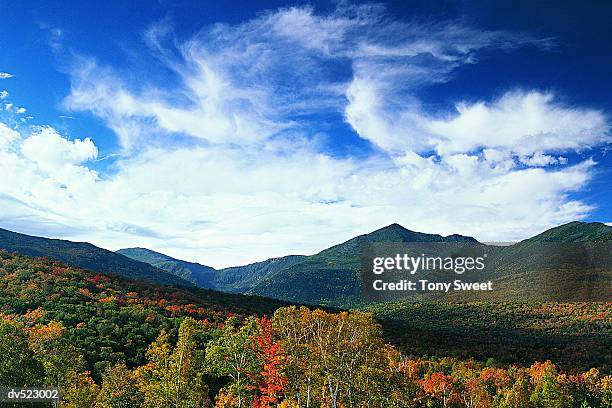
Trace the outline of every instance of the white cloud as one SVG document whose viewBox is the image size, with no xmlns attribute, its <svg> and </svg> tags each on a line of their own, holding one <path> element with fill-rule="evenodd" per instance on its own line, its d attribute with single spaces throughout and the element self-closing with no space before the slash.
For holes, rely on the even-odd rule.
<svg viewBox="0 0 612 408">
<path fill-rule="evenodd" d="M 93 159 L 97 157 L 98 151 L 91 139 L 87 138 L 84 140 L 77 139 L 73 141 L 69 141 L 60 135 L 51 127 L 44 127 L 34 132 L 21 143 L 21 152 L 24 157 L 34 162 L 43 170 L 47 170 L 80 164 Z"/>
<path fill-rule="evenodd" d="M 222 73 L 216 71 L 195 55 L 189 57 L 195 71 L 183 80 L 187 88 L 183 91 L 184 101 L 179 106 L 159 98 L 158 92 L 137 95 L 130 92 L 127 86 L 108 69 L 99 68 L 93 61 L 89 61 L 78 68 L 73 84 L 72 92 L 66 100 L 66 106 L 74 110 L 92 109 L 94 113 L 104 118 L 120 137 L 124 149 L 131 149 L 145 137 L 150 141 L 160 132 L 184 134 L 214 143 L 254 144 L 288 127 L 288 123 L 279 123 L 268 117 L 262 95 L 256 91 L 241 90 L 232 86 Z"/>
<path fill-rule="evenodd" d="M 10 128 L 4 123 L 0 122 L 0 149 L 7 148 L 14 142 L 19 139 L 19 133 L 16 131 Z"/>
<path fill-rule="evenodd" d="M 87 240 L 112 249 L 133 245 L 147 246 L 181 257 L 219 266 L 237 264 L 290 253 L 311 253 L 361 233 L 396 221 L 416 230 L 448 234 L 458 232 L 474 235 L 483 240 L 506 240 L 522 238 L 553 224 L 581 218 L 591 209 L 587 204 L 567 199 L 567 193 L 582 188 L 589 180 L 589 170 L 595 164 L 589 161 L 557 170 L 529 169 L 509 171 L 494 168 L 477 156 L 454 155 L 442 162 L 412 154 L 391 163 L 383 157 L 374 157 L 366 162 L 335 159 L 306 146 L 289 154 L 272 146 L 256 151 L 223 147 L 167 149 L 146 149 L 131 158 L 121 160 L 115 176 L 101 178 L 85 166 L 96 156 L 92 141 L 68 141 L 48 128 L 18 140 L 17 146 L 1 152 L 0 171 L 6 176 L 0 183 L 0 191 L 12 201 L 0 200 L 0 208 L 4 214 L 21 214 L 16 219 L 27 219 L 30 226 L 39 224 L 54 226 L 69 225 L 73 228 L 64 234 L 73 239 Z"/>
<path fill-rule="evenodd" d="M 415 151 L 435 151 L 441 155 L 485 149 L 498 150 L 522 156 L 531 156 L 545 152 L 580 151 L 610 141 L 610 125 L 605 115 L 601 111 L 563 106 L 557 102 L 552 94 L 544 94 L 536 91 L 528 92 L 510 92 L 489 104 L 483 102 L 456 104 L 457 111 L 441 119 L 436 119 L 422 111 L 412 97 L 405 98 L 402 104 L 406 109 L 396 110 L 389 108 L 388 97 L 369 81 L 355 79 L 346 92 L 350 103 L 346 109 L 346 119 L 358 133 L 378 146 L 391 152 L 408 150 Z"/>
<path fill-rule="evenodd" d="M 568 159 L 562 156 L 556 157 L 549 155 L 544 154 L 540 151 L 536 151 L 532 156 L 527 156 L 519 158 L 521 162 L 529 166 L 540 167 L 544 167 L 549 165 L 562 164 L 568 164 Z"/>
<path fill-rule="evenodd" d="M 214 143 L 229 143 L 243 145 L 259 143 L 288 129 L 302 128 L 305 115 L 316 113 L 342 112 L 346 103 L 344 89 L 351 80 L 350 71 L 355 69 L 355 79 L 366 72 L 375 73 L 379 82 L 386 81 L 385 89 L 415 86 L 423 82 L 442 81 L 457 64 L 471 62 L 473 51 L 492 46 L 507 48 L 524 42 L 541 46 L 540 42 L 524 35 L 499 31 L 479 31 L 450 24 L 409 24 L 389 20 L 380 6 L 342 6 L 328 16 L 317 16 L 311 8 L 290 8 L 264 14 L 255 19 L 234 26 L 219 24 L 205 28 L 190 40 L 180 43 L 172 37 L 172 29 L 166 21 L 154 25 L 145 33 L 145 38 L 157 58 L 177 75 L 182 87 L 144 86 L 137 88 L 125 82 L 119 73 L 108 67 L 101 67 L 93 59 L 81 59 L 74 65 L 71 92 L 64 102 L 72 110 L 90 110 L 107 121 L 118 134 L 124 148 L 132 149 L 142 134 L 150 144 L 152 136 L 182 134 Z M 331 73 L 347 70 L 340 77 Z"/>
<path fill-rule="evenodd" d="M 11 74 L 6 72 L 0 72 L 0 79 L 5 79 L 12 78 L 14 75 Z"/>
<path fill-rule="evenodd" d="M 3 90 L 1 91 L 0 92 L 0 100 L 7 98 L 9 95 L 8 91 L 4 90 Z"/>
<path fill-rule="evenodd" d="M 72 72 L 72 88 L 64 103 L 70 109 L 92 112 L 117 133 L 121 145 L 110 171 L 99 174 L 91 169 L 99 153 L 92 139 L 69 140 L 50 127 L 17 132 L 0 125 L 0 180 L 0 214 L 25 233 L 38 224 L 72 239 L 87 240 L 112 249 L 128 246 L 146 246 L 174 256 L 216 266 L 234 265 L 292 253 L 310 253 L 396 221 L 416 231 L 470 234 L 483 241 L 521 239 L 553 225 L 586 217 L 592 209 L 591 204 L 571 198 L 588 184 L 597 163 L 587 158 L 567 164 L 566 155 L 607 142 L 608 119 L 598 111 L 561 104 L 552 94 L 533 90 L 509 92 L 497 99 L 457 103 L 457 110 L 444 115 L 429 112 L 419 103 L 418 90 L 424 85 L 449 81 L 456 67 L 477 62 L 478 51 L 491 47 L 509 49 L 527 44 L 545 48 L 548 44 L 523 34 L 483 31 L 452 24 L 411 24 L 392 20 L 380 6 L 343 6 L 328 15 L 318 15 L 310 8 L 291 8 L 263 14 L 242 24 L 208 26 L 188 41 L 178 42 L 167 22 L 154 25 L 144 36 L 157 60 L 177 75 L 171 86 L 142 79 L 134 84 L 118 70 L 100 65 L 93 59 L 79 59 Z M 335 115 L 336 121 L 345 119 L 361 137 L 378 148 L 356 156 L 330 154 L 328 147 L 340 144 L 334 133 L 321 137 L 321 115 Z"/>
<path fill-rule="evenodd" d="M 518 154 L 529 155 L 538 152 L 578 151 L 601 143 L 610 139 L 608 135 L 609 125 L 605 116 L 600 111 L 565 107 L 555 101 L 553 95 L 533 91 L 528 93 L 522 92 L 511 92 L 490 104 L 480 103 L 468 104 L 464 103 L 457 105 L 457 115 L 445 120 L 429 120 L 425 126 L 430 133 L 437 137 L 436 148 L 439 152 L 446 153 L 469 151 L 484 147 L 504 149 Z"/>
<path fill-rule="evenodd" d="M 14 226 L 17 230 L 40 231 L 42 225 L 48 226 L 45 230 L 59 234 L 76 231 L 80 227 L 88 225 L 95 217 L 89 220 L 79 218 L 78 206 L 87 206 L 87 196 L 91 197 L 89 188 L 97 181 L 97 174 L 82 164 L 95 156 L 95 148 L 89 139 L 70 141 L 62 137 L 52 128 L 41 128 L 28 132 L 18 132 L 2 124 L 0 128 L 0 201 L 0 220 L 4 226 Z"/>
</svg>

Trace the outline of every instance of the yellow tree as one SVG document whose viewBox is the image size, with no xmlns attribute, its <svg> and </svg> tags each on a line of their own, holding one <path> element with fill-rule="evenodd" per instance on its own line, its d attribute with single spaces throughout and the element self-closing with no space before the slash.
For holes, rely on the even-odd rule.
<svg viewBox="0 0 612 408">
<path fill-rule="evenodd" d="M 122 363 L 107 369 L 103 376 L 102 386 L 98 398 L 98 402 L 95 408 L 127 408 L 141 406 L 143 402 L 143 396 L 137 386 L 136 377 L 133 372 Z"/>
<path fill-rule="evenodd" d="M 286 395 L 295 401 L 296 405 L 310 407 L 313 399 L 313 390 L 320 390 L 322 386 L 322 378 L 318 361 L 312 358 L 314 351 L 309 334 L 312 333 L 313 320 L 309 309 L 304 307 L 298 309 L 295 306 L 277 309 L 272 319 L 275 331 L 280 338 L 285 352 L 287 356 L 285 373 L 289 379 L 286 388 Z"/>
<path fill-rule="evenodd" d="M 203 380 L 203 361 L 196 348 L 195 334 L 197 330 L 198 324 L 194 319 L 187 317 L 182 322 L 179 329 L 178 341 L 175 347 L 170 346 L 167 332 L 162 331 L 155 342 L 151 344 L 147 351 L 148 363 L 137 370 L 137 380 L 138 386 L 144 396 L 143 407 L 190 408 L 205 407 L 209 405 L 208 396 L 208 389 Z"/>
<path fill-rule="evenodd" d="M 70 408 L 89 408 L 94 407 L 98 395 L 99 389 L 98 385 L 93 381 L 88 372 L 77 373 L 75 372 L 69 372 L 66 379 L 66 385 L 62 389 L 63 393 L 61 407 Z"/>
<path fill-rule="evenodd" d="M 287 356 L 287 395 L 292 396 L 296 403 L 309 407 L 315 404 L 325 404 L 335 408 L 342 405 L 351 406 L 359 406 L 365 403 L 373 403 L 388 391 L 384 385 L 389 378 L 388 358 L 379 327 L 370 314 L 357 312 L 328 313 L 319 309 L 312 311 L 304 307 L 300 308 L 291 307 L 278 309 L 272 319 Z"/>
</svg>

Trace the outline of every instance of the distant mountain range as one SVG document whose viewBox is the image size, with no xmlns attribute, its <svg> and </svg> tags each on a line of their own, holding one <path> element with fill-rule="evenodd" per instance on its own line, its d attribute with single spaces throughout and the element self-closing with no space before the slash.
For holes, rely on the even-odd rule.
<svg viewBox="0 0 612 408">
<path fill-rule="evenodd" d="M 164 254 L 144 248 L 128 248 L 118 250 L 117 253 L 140 262 L 144 262 L 180 277 L 202 288 L 210 288 L 233 293 L 247 293 L 264 278 L 280 270 L 287 268 L 304 260 L 307 256 L 297 255 L 292 255 L 279 258 L 274 258 L 244 266 L 232 267 L 217 270 L 212 267 L 173 258 Z"/>
<path fill-rule="evenodd" d="M 435 234 L 428 234 L 411 231 L 398 224 L 393 224 L 367 234 L 358 236 L 338 245 L 333 246 L 317 254 L 304 258 L 301 262 L 289 267 L 277 271 L 262 278 L 259 283 L 247 292 L 264 296 L 292 301 L 316 304 L 326 304 L 340 306 L 348 306 L 360 303 L 362 292 L 362 284 L 360 272 L 361 262 L 361 253 L 363 246 L 372 243 L 410 243 L 414 242 L 433 243 L 466 243 L 471 244 L 478 243 L 474 238 L 458 235 L 452 235 L 445 237 Z"/>
<path fill-rule="evenodd" d="M 0 229 L 0 250 L 4 250 L 10 253 L 14 252 L 31 257 L 43 257 L 62 262 L 85 269 L 106 274 L 116 275 L 127 278 L 178 286 L 193 286 L 193 283 L 187 281 L 176 275 L 155 267 L 146 262 L 141 262 L 95 246 L 89 243 L 37 237 Z"/>
<path fill-rule="evenodd" d="M 347 307 L 363 304 L 362 290 L 363 284 L 360 272 L 362 248 L 369 243 L 390 243 L 412 245 L 419 243 L 466 244 L 480 247 L 489 255 L 487 271 L 476 277 L 481 280 L 492 280 L 498 289 L 493 292 L 457 292 L 445 294 L 415 294 L 412 300 L 426 300 L 431 299 L 456 301 L 475 300 L 521 300 L 528 301 L 551 300 L 565 301 L 578 300 L 612 300 L 612 263 L 610 250 L 612 243 L 612 227 L 599 223 L 572 222 L 546 231 L 534 237 L 509 246 L 484 245 L 471 237 L 459 235 L 442 236 L 411 231 L 398 224 L 393 224 L 370 233 L 359 236 L 310 256 L 286 256 L 244 266 L 222 269 L 214 272 L 214 277 L 207 281 L 208 287 L 224 291 L 252 294 L 295 302 Z M 175 260 L 173 265 L 152 264 L 165 270 L 172 271 L 184 261 Z M 147 262 L 147 258 L 140 256 L 135 252 L 121 250 L 120 252 L 137 260 Z M 207 266 L 207 280 L 212 276 Z"/>
<path fill-rule="evenodd" d="M 196 263 L 176 259 L 161 253 L 144 248 L 135 248 L 118 249 L 117 253 L 136 261 L 146 263 L 192 283 L 201 288 L 210 288 L 214 286 L 216 271 L 214 268 Z"/>
<path fill-rule="evenodd" d="M 369 244 L 400 244 L 405 248 L 414 248 L 417 254 L 424 245 L 434 244 L 474 246 L 486 252 L 489 258 L 487 270 L 473 278 L 493 281 L 497 290 L 493 292 L 433 294 L 415 294 L 411 300 L 516 300 L 529 301 L 552 300 L 564 301 L 581 300 L 612 300 L 612 227 L 599 223 L 572 222 L 546 231 L 534 237 L 509 246 L 484 245 L 471 237 L 459 235 L 442 236 L 411 231 L 398 224 L 393 224 L 370 233 L 359 236 L 310 256 L 292 255 L 246 265 L 217 270 L 209 266 L 177 259 L 145 248 L 126 248 L 114 253 L 89 244 L 33 237 L 0 229 L 0 249 L 32 256 L 43 256 L 94 271 L 179 286 L 191 285 L 228 292 L 258 295 L 292 302 L 347 307 L 358 306 L 364 303 L 361 270 L 362 249 Z"/>
</svg>

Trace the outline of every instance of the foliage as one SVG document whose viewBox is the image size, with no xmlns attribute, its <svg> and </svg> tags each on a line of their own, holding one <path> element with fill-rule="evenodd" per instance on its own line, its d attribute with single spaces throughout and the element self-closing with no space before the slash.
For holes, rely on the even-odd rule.
<svg viewBox="0 0 612 408">
<path fill-rule="evenodd" d="M 0 361 L 0 385 L 15 386 L 40 385 L 44 377 L 44 372 L 42 363 L 36 359 L 34 353 L 29 347 L 27 334 L 23 329 L 21 324 L 2 319 L 0 319 Z"/>
<path fill-rule="evenodd" d="M 241 327 L 236 319 L 229 319 L 218 336 L 209 343 L 206 349 L 206 361 L 207 371 L 214 376 L 229 378 L 229 383 L 223 390 L 220 396 L 223 403 L 221 405 L 218 398 L 217 405 L 230 406 L 227 401 L 235 400 L 238 407 L 245 406 L 245 400 L 249 400 L 253 395 L 252 390 L 249 386 L 247 373 L 256 373 L 257 361 L 249 345 L 251 338 L 258 332 L 257 319 L 249 317 Z"/>
<path fill-rule="evenodd" d="M 385 341 L 383 328 L 370 313 L 359 311 L 333 313 L 304 307 L 248 304 L 249 298 L 192 289 L 184 290 L 133 282 L 68 267 L 51 261 L 0 253 L 0 355 L 0 385 L 55 385 L 62 388 L 62 407 L 113 407 L 267 407 L 388 408 L 424 407 L 473 408 L 608 407 L 612 399 L 612 379 L 606 366 L 579 371 L 573 366 L 562 368 L 546 360 L 522 365 L 467 357 L 425 356 L 416 349 L 399 349 Z M 515 319 L 515 327 L 545 323 L 533 316 L 557 316 L 557 322 L 602 331 L 604 345 L 610 322 L 607 305 L 578 304 L 574 305 L 541 304 L 529 306 L 501 305 L 508 314 L 502 325 Z M 479 316 L 496 332 L 496 319 L 482 310 L 491 305 L 469 305 L 459 311 L 456 320 L 472 330 Z M 427 313 L 453 312 L 452 306 L 441 306 L 408 316 L 414 321 L 420 321 L 421 327 L 411 327 L 412 336 L 424 330 Z M 264 316 L 274 309 L 271 320 Z M 552 319 L 547 329 L 555 329 Z M 428 338 L 433 345 L 440 339 Z"/>
<path fill-rule="evenodd" d="M 538 303 L 508 302 L 485 302 L 463 303 L 437 302 L 396 302 L 377 304 L 364 308 L 382 321 L 386 338 L 399 346 L 404 353 L 422 356 L 456 356 L 464 359 L 472 357 L 482 360 L 492 359 L 505 364 L 519 363 L 526 365 L 536 360 L 549 359 L 555 361 L 565 369 L 587 369 L 594 367 L 606 372 L 612 372 L 612 356 L 609 351 L 612 344 L 612 302 Z"/>
<path fill-rule="evenodd" d="M 194 288 L 181 289 L 122 279 L 71 267 L 42 258 L 36 259 L 0 251 L 0 311 L 6 318 L 20 322 L 30 329 L 38 332 L 33 349 L 48 358 L 45 364 L 54 364 L 57 359 L 71 360 L 70 354 L 78 353 L 84 360 L 84 369 L 91 371 L 94 379 L 99 380 L 106 369 L 123 361 L 129 368 L 144 364 L 146 348 L 164 329 L 172 339 L 176 338 L 182 317 L 188 316 L 217 328 L 231 315 L 241 319 L 249 315 L 269 314 L 285 303 L 238 295 L 227 294 Z M 55 377 L 63 375 L 58 372 Z"/>
<path fill-rule="evenodd" d="M 278 402 L 282 396 L 287 379 L 282 371 L 285 360 L 282 350 L 280 341 L 274 338 L 275 332 L 271 322 L 265 315 L 260 319 L 258 333 L 250 338 L 250 347 L 258 364 L 258 369 L 253 373 L 246 372 L 250 381 L 255 384 L 249 387 L 256 391 L 253 402 L 255 407 L 267 408 Z"/>
<path fill-rule="evenodd" d="M 85 371 L 68 370 L 60 384 L 63 391 L 62 407 L 211 407 L 206 375 L 223 376 L 229 380 L 215 397 L 216 407 L 365 407 L 534 408 L 607 407 L 610 401 L 612 377 L 602 375 L 596 368 L 582 373 L 565 373 L 549 361 L 535 363 L 528 367 L 517 366 L 493 367 L 474 360 L 409 358 L 383 342 L 379 325 L 367 313 L 357 312 L 329 313 L 319 310 L 291 307 L 278 309 L 272 320 L 248 318 L 241 324 L 231 317 L 225 326 L 203 342 L 212 327 L 187 317 L 182 320 L 177 341 L 173 343 L 165 331 L 147 348 L 147 363 L 132 370 L 121 363 L 106 370 L 100 387 Z M 31 349 L 39 345 L 46 330 L 29 330 L 21 323 L 2 320 L 0 344 L 13 343 L 22 352 L 5 355 L 4 378 L 12 378 L 23 369 L 20 362 L 36 368 L 25 381 L 37 378 L 43 365 L 37 363 L 44 358 Z"/>
<path fill-rule="evenodd" d="M 195 335 L 198 324 L 193 318 L 188 317 L 183 320 L 179 329 L 178 341 L 175 347 L 169 344 L 167 332 L 162 332 L 147 350 L 147 357 L 148 363 L 137 369 L 136 374 L 138 387 L 144 395 L 143 407 L 172 407 L 193 408 L 207 406 L 207 388 L 203 381 L 203 373 L 202 354 L 196 350 L 196 344 Z"/>
</svg>

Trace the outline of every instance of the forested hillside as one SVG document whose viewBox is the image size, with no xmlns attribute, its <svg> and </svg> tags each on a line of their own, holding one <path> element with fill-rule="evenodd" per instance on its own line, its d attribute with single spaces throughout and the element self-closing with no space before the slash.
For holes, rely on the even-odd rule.
<svg viewBox="0 0 612 408">
<path fill-rule="evenodd" d="M 401 293 L 398 300 L 415 301 L 441 301 L 464 302 L 485 301 L 554 302 L 607 301 L 612 299 L 612 227 L 599 223 L 572 222 L 546 231 L 534 237 L 508 246 L 480 244 L 473 238 L 455 234 L 444 237 L 439 235 L 414 232 L 396 224 L 359 236 L 310 256 L 288 256 L 215 271 L 206 270 L 206 286 L 229 292 L 254 294 L 299 303 L 340 307 L 360 307 L 370 303 L 363 295 L 364 285 L 361 268 L 364 250 L 370 245 L 396 246 L 397 252 L 420 256 L 423 252 L 432 251 L 444 256 L 450 255 L 457 248 L 469 248 L 487 255 L 486 269 L 481 272 L 466 273 L 460 278 L 478 282 L 492 281 L 495 290 L 488 292 L 452 291 L 448 293 L 430 292 Z M 166 255 L 140 249 L 119 251 L 137 260 L 147 262 L 183 277 L 188 276 L 183 271 L 184 266 L 191 264 L 181 260 L 161 261 Z M 449 280 L 448 274 L 428 277 L 420 273 L 417 279 Z M 201 273 L 192 268 L 191 274 Z"/>
<path fill-rule="evenodd" d="M 305 260 L 306 256 L 298 255 L 290 255 L 278 258 L 274 258 L 241 266 L 231 267 L 216 270 L 211 267 L 197 263 L 180 260 L 161 253 L 144 248 L 124 248 L 116 252 L 139 262 L 144 262 L 195 284 L 199 287 L 216 289 L 221 291 L 235 293 L 246 293 L 263 280 L 279 271 L 286 269 Z"/>
<path fill-rule="evenodd" d="M 221 324 L 228 318 L 234 316 L 241 318 L 250 315 L 270 314 L 286 303 L 256 297 L 230 294 L 194 288 L 178 288 L 131 280 L 75 268 L 54 261 L 9 254 L 0 250 L 0 313 L 7 318 L 14 318 L 29 324 L 47 324 L 54 321 L 62 325 L 70 342 L 81 354 L 95 378 L 99 378 L 106 367 L 122 360 L 132 366 L 145 362 L 145 348 L 164 330 L 176 333 L 181 317 L 190 316 L 200 321 L 206 321 L 213 327 Z"/>
<path fill-rule="evenodd" d="M 284 257 L 274 258 L 242 266 L 234 267 L 230 267 L 218 270 L 216 274 L 216 288 L 224 291 L 240 293 L 247 293 L 260 282 L 270 277 L 274 276 L 279 272 L 287 269 L 304 261 L 308 257 L 301 255 L 289 255 Z"/>
<path fill-rule="evenodd" d="M 215 269 L 211 267 L 197 263 L 184 261 L 176 259 L 161 253 L 144 248 L 127 248 L 116 251 L 119 254 L 140 262 L 144 262 L 162 270 L 177 276 L 202 288 L 210 288 L 215 286 L 214 282 L 215 278 Z"/>
<path fill-rule="evenodd" d="M 0 249 L 9 252 L 15 252 L 34 257 L 44 257 L 93 271 L 109 274 L 115 274 L 123 277 L 180 286 L 190 286 L 191 283 L 163 270 L 156 268 L 145 262 L 140 262 L 85 242 L 74 242 L 65 240 L 44 238 L 17 233 L 0 228 Z"/>
<path fill-rule="evenodd" d="M 439 356 L 473 357 L 484 361 L 491 359 L 507 364 L 529 364 L 535 360 L 551 359 L 565 369 L 586 369 L 594 367 L 610 374 L 612 369 L 612 302 L 534 303 L 508 302 L 473 302 L 469 303 L 429 302 L 396 302 L 371 305 L 365 308 L 382 322 L 388 340 L 399 345 L 400 349 L 418 355 Z"/>
<path fill-rule="evenodd" d="M 221 293 L 193 288 L 179 289 L 90 272 L 45 259 L 36 259 L 0 252 L 0 350 L 3 360 L 0 366 L 0 383 L 15 386 L 57 385 L 63 388 L 62 406 L 69 407 L 303 407 L 584 407 L 607 407 L 612 401 L 612 382 L 607 365 L 589 369 L 583 367 L 584 360 L 566 361 L 560 367 L 545 359 L 546 353 L 523 365 L 514 364 L 532 357 L 519 351 L 516 361 L 488 359 L 486 348 L 473 360 L 470 349 L 464 354 L 443 347 L 444 340 L 435 336 L 448 336 L 453 330 L 433 332 L 426 329 L 441 310 L 407 311 L 406 320 L 414 323 L 402 329 L 403 336 L 420 339 L 421 347 L 411 346 L 400 338 L 400 348 L 393 344 L 392 326 L 381 327 L 370 314 L 362 312 L 331 312 L 292 307 L 267 299 Z M 518 324 L 511 313 L 497 325 L 526 329 L 545 321 L 544 332 L 567 325 L 559 335 L 573 337 L 579 327 L 586 334 L 603 333 L 602 337 L 587 344 L 597 353 L 606 350 L 592 346 L 602 339 L 609 342 L 610 317 L 608 305 L 575 305 L 576 309 L 546 305 L 525 309 L 525 317 Z M 449 312 L 445 322 L 468 330 L 475 325 L 496 325 L 494 312 L 480 322 L 481 312 L 457 309 Z M 475 338 L 456 331 L 457 341 L 470 342 Z M 568 319 L 579 320 L 581 324 L 566 323 Z M 578 344 L 585 338 L 574 337 Z"/>
</svg>

